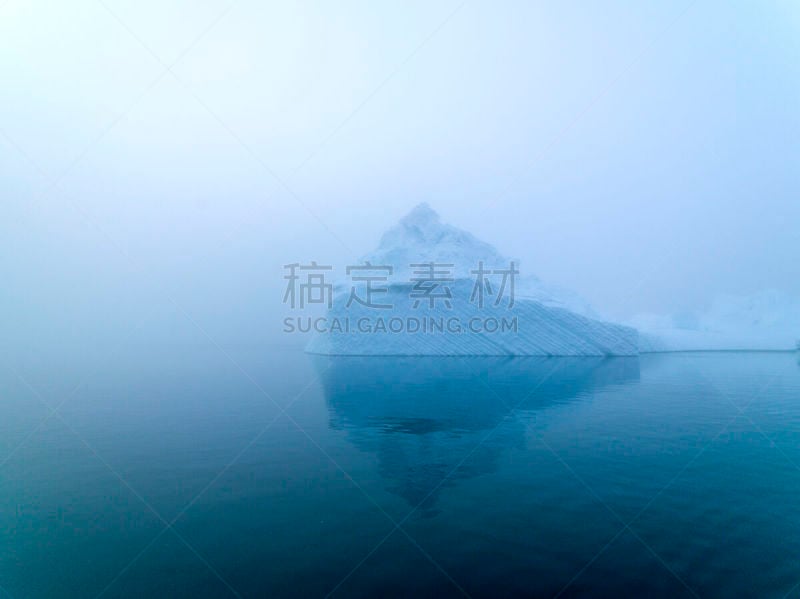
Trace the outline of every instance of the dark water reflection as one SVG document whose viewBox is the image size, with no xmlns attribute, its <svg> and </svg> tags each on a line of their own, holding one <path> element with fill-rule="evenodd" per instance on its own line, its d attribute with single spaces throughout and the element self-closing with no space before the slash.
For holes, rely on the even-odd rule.
<svg viewBox="0 0 800 599">
<path fill-rule="evenodd" d="M 524 445 L 526 424 L 518 416 L 520 412 L 534 412 L 590 394 L 608 386 L 629 384 L 639 380 L 639 358 L 495 358 L 332 357 L 315 360 L 331 414 L 331 427 L 348 431 L 348 438 L 362 450 L 374 453 L 379 459 L 381 476 L 388 482 L 388 489 L 406 500 L 410 506 L 428 515 L 435 515 L 434 506 L 442 489 L 456 485 L 458 481 L 493 472 L 501 452 L 510 447 Z M 510 421 L 498 430 L 505 419 Z"/>
</svg>

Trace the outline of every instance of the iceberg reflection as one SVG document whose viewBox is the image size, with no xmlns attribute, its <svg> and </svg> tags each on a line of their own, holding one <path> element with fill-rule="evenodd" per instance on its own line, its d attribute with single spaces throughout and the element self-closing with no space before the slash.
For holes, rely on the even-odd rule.
<svg viewBox="0 0 800 599">
<path fill-rule="evenodd" d="M 628 384 L 639 380 L 639 358 L 441 357 L 318 357 L 316 361 L 330 414 L 330 428 L 347 431 L 349 440 L 361 450 L 378 455 L 380 474 L 389 484 L 387 490 L 402 497 L 413 507 L 419 506 L 422 513 L 432 514 L 441 489 L 482 474 L 494 472 L 504 449 L 525 444 L 525 423 L 517 416 L 575 400 L 608 386 Z"/>
</svg>

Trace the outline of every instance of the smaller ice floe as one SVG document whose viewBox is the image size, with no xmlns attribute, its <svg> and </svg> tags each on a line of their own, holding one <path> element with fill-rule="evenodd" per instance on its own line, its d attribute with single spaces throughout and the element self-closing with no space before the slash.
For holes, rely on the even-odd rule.
<svg viewBox="0 0 800 599">
<path fill-rule="evenodd" d="M 709 310 L 699 314 L 682 313 L 674 316 L 641 315 L 631 320 L 630 324 L 640 331 L 640 351 L 733 350 L 796 350 L 799 342 L 797 335 L 800 330 L 800 301 L 776 290 L 766 290 L 749 296 L 721 296 L 714 301 Z"/>
</svg>

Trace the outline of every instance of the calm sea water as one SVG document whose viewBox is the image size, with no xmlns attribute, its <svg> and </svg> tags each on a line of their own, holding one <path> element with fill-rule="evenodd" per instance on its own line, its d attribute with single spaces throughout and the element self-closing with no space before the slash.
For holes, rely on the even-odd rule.
<svg viewBox="0 0 800 599">
<path fill-rule="evenodd" d="M 0 586 L 9 597 L 152 597 L 431 595 L 509 596 L 800 596 L 800 391 L 800 362 L 791 353 L 696 353 L 642 356 L 638 359 L 320 358 L 286 348 L 228 353 L 182 349 L 148 361 L 139 356 L 84 376 L 55 361 L 2 372 L 0 384 Z"/>
</svg>

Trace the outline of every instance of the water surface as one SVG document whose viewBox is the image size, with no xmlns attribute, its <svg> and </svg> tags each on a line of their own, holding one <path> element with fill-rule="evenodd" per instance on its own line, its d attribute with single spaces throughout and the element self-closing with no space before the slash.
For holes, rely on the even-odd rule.
<svg viewBox="0 0 800 599">
<path fill-rule="evenodd" d="M 0 390 L 0 585 L 10 597 L 244 596 L 465 595 L 476 596 L 630 595 L 693 596 L 800 596 L 800 365 L 794 353 L 699 353 L 648 355 L 637 358 L 321 358 L 286 349 L 231 352 L 226 359 L 213 349 L 160 353 L 157 359 L 123 361 L 83 379 L 57 363 L 3 371 Z M 48 410 L 64 401 L 56 415 Z"/>
</svg>

